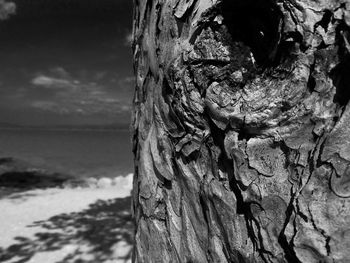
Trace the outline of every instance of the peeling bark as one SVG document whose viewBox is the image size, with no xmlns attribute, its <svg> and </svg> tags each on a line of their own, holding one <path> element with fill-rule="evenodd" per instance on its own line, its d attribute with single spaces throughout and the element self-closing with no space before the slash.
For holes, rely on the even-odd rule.
<svg viewBox="0 0 350 263">
<path fill-rule="evenodd" d="M 134 137 L 135 172 L 133 196 L 133 208 L 137 227 L 133 262 L 350 262 L 350 104 L 350 2 L 346 0 L 187 0 L 134 0 L 134 61 L 137 84 L 134 101 L 135 108 L 133 121 Z"/>
</svg>

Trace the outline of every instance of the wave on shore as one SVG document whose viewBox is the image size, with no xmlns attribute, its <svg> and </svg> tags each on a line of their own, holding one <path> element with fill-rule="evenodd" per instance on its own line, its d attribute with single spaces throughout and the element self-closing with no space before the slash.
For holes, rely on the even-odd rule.
<svg viewBox="0 0 350 263">
<path fill-rule="evenodd" d="M 0 158 L 0 191 L 1 195 L 6 195 L 14 191 L 23 191 L 35 189 L 56 188 L 109 188 L 114 187 L 118 192 L 118 188 L 123 191 L 127 190 L 131 191 L 132 188 L 133 174 L 121 175 L 114 176 L 111 174 L 107 177 L 104 173 L 104 177 L 85 177 L 80 174 L 76 176 L 53 172 L 40 168 L 34 167 L 30 164 L 21 160 L 10 158 Z"/>
</svg>

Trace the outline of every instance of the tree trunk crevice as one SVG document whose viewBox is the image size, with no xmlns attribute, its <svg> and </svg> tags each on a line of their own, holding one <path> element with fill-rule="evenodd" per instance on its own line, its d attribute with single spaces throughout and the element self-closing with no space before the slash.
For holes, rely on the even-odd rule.
<svg viewBox="0 0 350 263">
<path fill-rule="evenodd" d="M 350 2 L 346 0 L 294 0 L 239 1 L 219 0 L 134 0 L 134 62 L 136 81 L 133 116 L 135 168 L 133 205 L 136 227 L 134 262 L 346 262 L 350 261 L 350 141 L 350 91 Z"/>
</svg>

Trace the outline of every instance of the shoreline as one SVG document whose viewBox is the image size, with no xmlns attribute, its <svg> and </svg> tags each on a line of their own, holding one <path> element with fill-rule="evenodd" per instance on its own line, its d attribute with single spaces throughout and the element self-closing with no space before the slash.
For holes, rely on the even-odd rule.
<svg viewBox="0 0 350 263">
<path fill-rule="evenodd" d="M 51 171 L 47 170 L 47 169 L 34 166 L 27 162 L 14 158 L 8 157 L 6 158 L 0 158 L 0 198 L 11 193 L 11 189 L 14 192 L 20 192 L 38 189 L 61 188 L 59 189 L 70 188 L 106 188 L 115 186 L 120 187 L 128 185 L 132 185 L 133 174 L 129 173 L 112 177 L 100 176 L 95 177 L 91 176 L 85 178 L 79 175 L 75 175 Z"/>
<path fill-rule="evenodd" d="M 0 261 L 6 263 L 17 261 L 32 263 L 62 262 L 69 263 L 84 261 L 84 262 L 119 263 L 131 262 L 131 253 L 133 245 L 133 239 L 134 227 L 131 212 L 131 195 L 133 180 L 133 174 L 122 175 L 111 178 L 104 177 L 98 178 L 82 178 L 71 176 L 65 176 L 31 167 L 28 163 L 12 158 L 0 158 L 0 185 L 9 180 L 19 187 L 7 186 L 0 186 L 0 219 L 1 223 L 0 228 L 2 235 L 0 242 Z"/>
</svg>

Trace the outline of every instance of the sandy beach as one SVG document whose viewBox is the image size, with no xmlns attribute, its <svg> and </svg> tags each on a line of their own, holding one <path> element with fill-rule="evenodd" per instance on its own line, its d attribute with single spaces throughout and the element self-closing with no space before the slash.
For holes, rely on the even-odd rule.
<svg viewBox="0 0 350 263">
<path fill-rule="evenodd" d="M 132 175 L 120 178 L 112 185 L 102 183 L 92 187 L 57 188 L 37 189 L 11 194 L 0 199 L 0 231 L 1 235 L 0 242 L 0 262 L 8 263 L 13 262 L 46 263 L 56 262 L 67 263 L 73 262 L 88 263 L 130 262 L 132 243 L 133 226 L 130 211 L 131 204 L 130 195 L 132 180 Z"/>
</svg>

